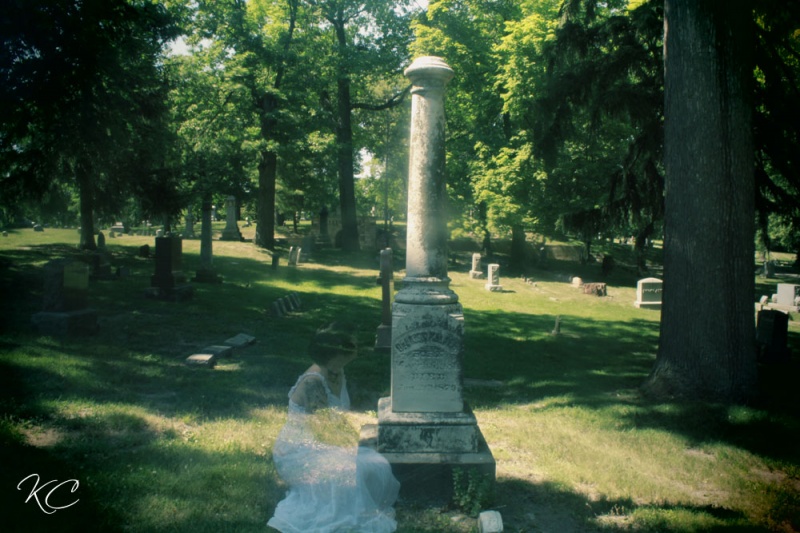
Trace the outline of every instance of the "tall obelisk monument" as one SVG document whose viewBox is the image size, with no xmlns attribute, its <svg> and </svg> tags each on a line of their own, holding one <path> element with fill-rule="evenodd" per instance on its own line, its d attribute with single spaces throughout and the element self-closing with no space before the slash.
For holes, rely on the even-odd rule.
<svg viewBox="0 0 800 533">
<path fill-rule="evenodd" d="M 378 401 L 377 449 L 391 462 L 395 474 L 401 482 L 401 495 L 414 497 L 445 496 L 453 492 L 453 468 L 471 469 L 494 480 L 495 463 L 472 412 L 463 402 L 463 310 L 456 294 L 449 287 L 450 280 L 447 274 L 447 249 L 445 155 L 445 88 L 455 73 L 440 57 L 420 57 L 404 71 L 412 84 L 412 99 L 408 191 L 408 215 L 406 253 L 406 274 L 392 308 L 391 373 L 391 396 Z"/>
</svg>

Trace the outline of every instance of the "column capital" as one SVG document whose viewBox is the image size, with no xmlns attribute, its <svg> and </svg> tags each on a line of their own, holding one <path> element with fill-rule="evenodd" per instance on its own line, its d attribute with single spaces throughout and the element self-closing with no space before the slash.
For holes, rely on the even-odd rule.
<svg viewBox="0 0 800 533">
<path fill-rule="evenodd" d="M 443 86 L 447 84 L 454 76 L 454 71 L 442 58 L 434 56 L 423 56 L 415 59 L 410 66 L 405 69 L 404 75 L 411 80 L 414 85 L 426 86 L 430 83 Z"/>
</svg>

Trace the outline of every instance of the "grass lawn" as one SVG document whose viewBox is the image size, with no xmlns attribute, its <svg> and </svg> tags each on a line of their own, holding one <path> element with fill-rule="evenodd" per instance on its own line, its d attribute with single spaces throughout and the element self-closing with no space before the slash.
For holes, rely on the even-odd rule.
<svg viewBox="0 0 800 533">
<path fill-rule="evenodd" d="M 100 329 L 94 337 L 61 339 L 37 335 L 29 317 L 42 308 L 42 265 L 52 258 L 76 255 L 77 231 L 49 229 L 40 234 L 25 228 L 0 238 L 0 284 L 4 301 L 0 315 L 0 494 L 6 531 L 244 532 L 269 530 L 265 524 L 285 490 L 272 464 L 271 447 L 284 422 L 288 389 L 309 363 L 304 351 L 310 335 L 321 324 L 343 316 L 362 325 L 362 356 L 348 367 L 348 382 L 355 409 L 348 417 L 351 443 L 361 425 L 374 421 L 377 400 L 389 390 L 389 357 L 370 350 L 380 318 L 380 288 L 376 285 L 377 253 L 347 254 L 325 249 L 297 268 L 271 268 L 271 256 L 250 243 L 214 241 L 214 267 L 226 280 L 220 285 L 195 284 L 194 299 L 181 303 L 145 299 L 154 260 L 137 257 L 138 246 L 153 243 L 153 237 L 106 238 L 115 265 L 128 267 L 130 274 L 118 280 L 90 282 L 90 305 L 98 310 Z M 468 253 L 451 267 L 452 286 L 464 307 L 466 397 L 497 460 L 497 487 L 492 508 L 502 513 L 506 531 L 549 532 L 640 531 L 800 531 L 800 396 L 797 392 L 800 364 L 794 362 L 760 367 L 763 396 L 755 405 L 732 407 L 705 403 L 653 402 L 637 392 L 655 360 L 660 313 L 634 308 L 636 276 L 620 266 L 608 278 L 608 298 L 589 296 L 561 280 L 568 273 L 599 282 L 599 266 L 552 262 L 547 270 L 533 271 L 533 282 L 503 276 L 504 293 L 486 292 L 483 281 L 468 279 Z M 421 508 L 400 502 L 397 508 L 399 531 L 476 531 L 476 519 L 457 507 Z M 212 370 L 186 367 L 187 355 L 241 332 L 257 337 L 257 343 L 222 361 Z M 45 482 L 77 480 L 48 493 L 57 482 L 38 492 L 39 499 L 64 508 L 48 516 L 30 496 L 34 473 Z M 281 318 L 271 316 L 270 303 L 292 291 L 299 293 L 303 309 Z M 191 277 L 199 266 L 199 240 L 185 240 L 183 268 Z M 790 325 L 790 346 L 800 355 L 800 327 Z M 758 292 L 773 293 L 776 280 L 759 279 Z M 560 315 L 560 335 L 550 335 Z M 614 257 L 626 256 L 621 244 Z"/>
</svg>

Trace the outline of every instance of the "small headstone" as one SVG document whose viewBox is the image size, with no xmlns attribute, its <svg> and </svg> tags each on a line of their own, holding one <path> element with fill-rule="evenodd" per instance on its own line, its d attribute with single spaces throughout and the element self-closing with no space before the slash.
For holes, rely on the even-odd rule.
<svg viewBox="0 0 800 533">
<path fill-rule="evenodd" d="M 485 511 L 480 513 L 478 520 L 478 527 L 479 533 L 503 533 L 503 526 L 502 517 L 500 513 L 496 511 Z"/>
<path fill-rule="evenodd" d="M 766 295 L 762 295 L 759 301 L 759 304 L 763 306 L 767 305 L 769 302 L 769 297 Z"/>
<path fill-rule="evenodd" d="M 281 316 L 287 315 L 289 311 L 283 298 L 279 298 L 277 301 L 279 307 L 281 312 Z"/>
<path fill-rule="evenodd" d="M 786 361 L 789 357 L 789 350 L 787 346 L 789 314 L 776 310 L 761 310 L 757 316 L 757 323 L 756 340 L 760 359 L 766 362 Z"/>
<path fill-rule="evenodd" d="M 287 310 L 288 311 L 294 311 L 295 309 L 294 303 L 289 296 L 286 296 L 282 298 L 284 305 L 284 306 Z"/>
<path fill-rule="evenodd" d="M 255 342 L 256 338 L 252 336 L 242 333 L 235 336 L 225 340 L 223 344 L 230 346 L 234 348 L 241 348 L 252 344 Z"/>
<path fill-rule="evenodd" d="M 123 235 L 125 232 L 125 228 L 123 223 L 121 222 L 116 222 L 111 226 L 110 231 L 111 234 L 120 233 L 118 234 Z"/>
<path fill-rule="evenodd" d="M 286 313 L 284 313 L 282 308 L 278 301 L 277 300 L 271 303 L 271 309 L 274 316 L 278 317 L 282 317 Z"/>
<path fill-rule="evenodd" d="M 288 262 L 288 266 L 296 266 L 297 264 L 297 248 L 293 246 L 291 246 L 289 250 Z"/>
<path fill-rule="evenodd" d="M 494 292 L 498 292 L 503 290 L 503 288 L 500 284 L 500 278 L 499 273 L 500 265 L 494 263 L 488 265 L 488 272 L 487 277 L 488 281 L 485 287 L 488 290 Z"/>
<path fill-rule="evenodd" d="M 272 264 L 271 262 L 272 269 L 277 269 L 279 266 L 280 260 L 280 256 L 276 253 L 275 252 L 272 256 Z"/>
<path fill-rule="evenodd" d="M 657 278 L 647 278 L 637 281 L 637 298 L 634 304 L 637 308 L 660 310 L 662 305 L 663 281 Z"/>
<path fill-rule="evenodd" d="M 481 269 L 481 253 L 473 253 L 472 258 L 472 264 L 471 269 L 469 275 L 471 279 L 483 279 L 484 275 Z"/>
<path fill-rule="evenodd" d="M 584 282 L 583 282 L 582 278 L 575 276 L 576 277 L 572 277 L 570 281 L 573 287 L 580 287 L 582 286 Z"/>
<path fill-rule="evenodd" d="M 105 236 L 103 232 L 99 232 L 97 236 L 97 247 L 100 251 L 105 250 L 106 246 L 106 241 Z"/>
<path fill-rule="evenodd" d="M 289 297 L 293 300 L 295 309 L 300 309 L 301 307 L 301 301 L 298 294 L 295 292 L 290 292 Z"/>
<path fill-rule="evenodd" d="M 36 224 L 33 226 L 33 230 L 36 232 L 43 232 L 44 230 L 43 226 L 40 225 L 40 224 Z"/>
<path fill-rule="evenodd" d="M 156 233 L 156 238 L 163 238 L 164 236 L 164 230 L 162 229 L 158 229 Z"/>
<path fill-rule="evenodd" d="M 138 257 L 147 258 L 151 257 L 150 256 L 150 246 L 146 244 L 139 247 L 138 252 Z"/>
</svg>

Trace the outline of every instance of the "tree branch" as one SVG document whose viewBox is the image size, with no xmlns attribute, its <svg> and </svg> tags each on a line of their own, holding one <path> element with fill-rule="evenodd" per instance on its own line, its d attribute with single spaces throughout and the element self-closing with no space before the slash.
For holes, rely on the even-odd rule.
<svg viewBox="0 0 800 533">
<path fill-rule="evenodd" d="M 371 111 L 379 111 L 393 108 L 401 104 L 411 89 L 410 83 L 409 85 L 382 104 L 372 104 L 355 102 L 351 105 L 351 109 L 363 109 Z"/>
</svg>

